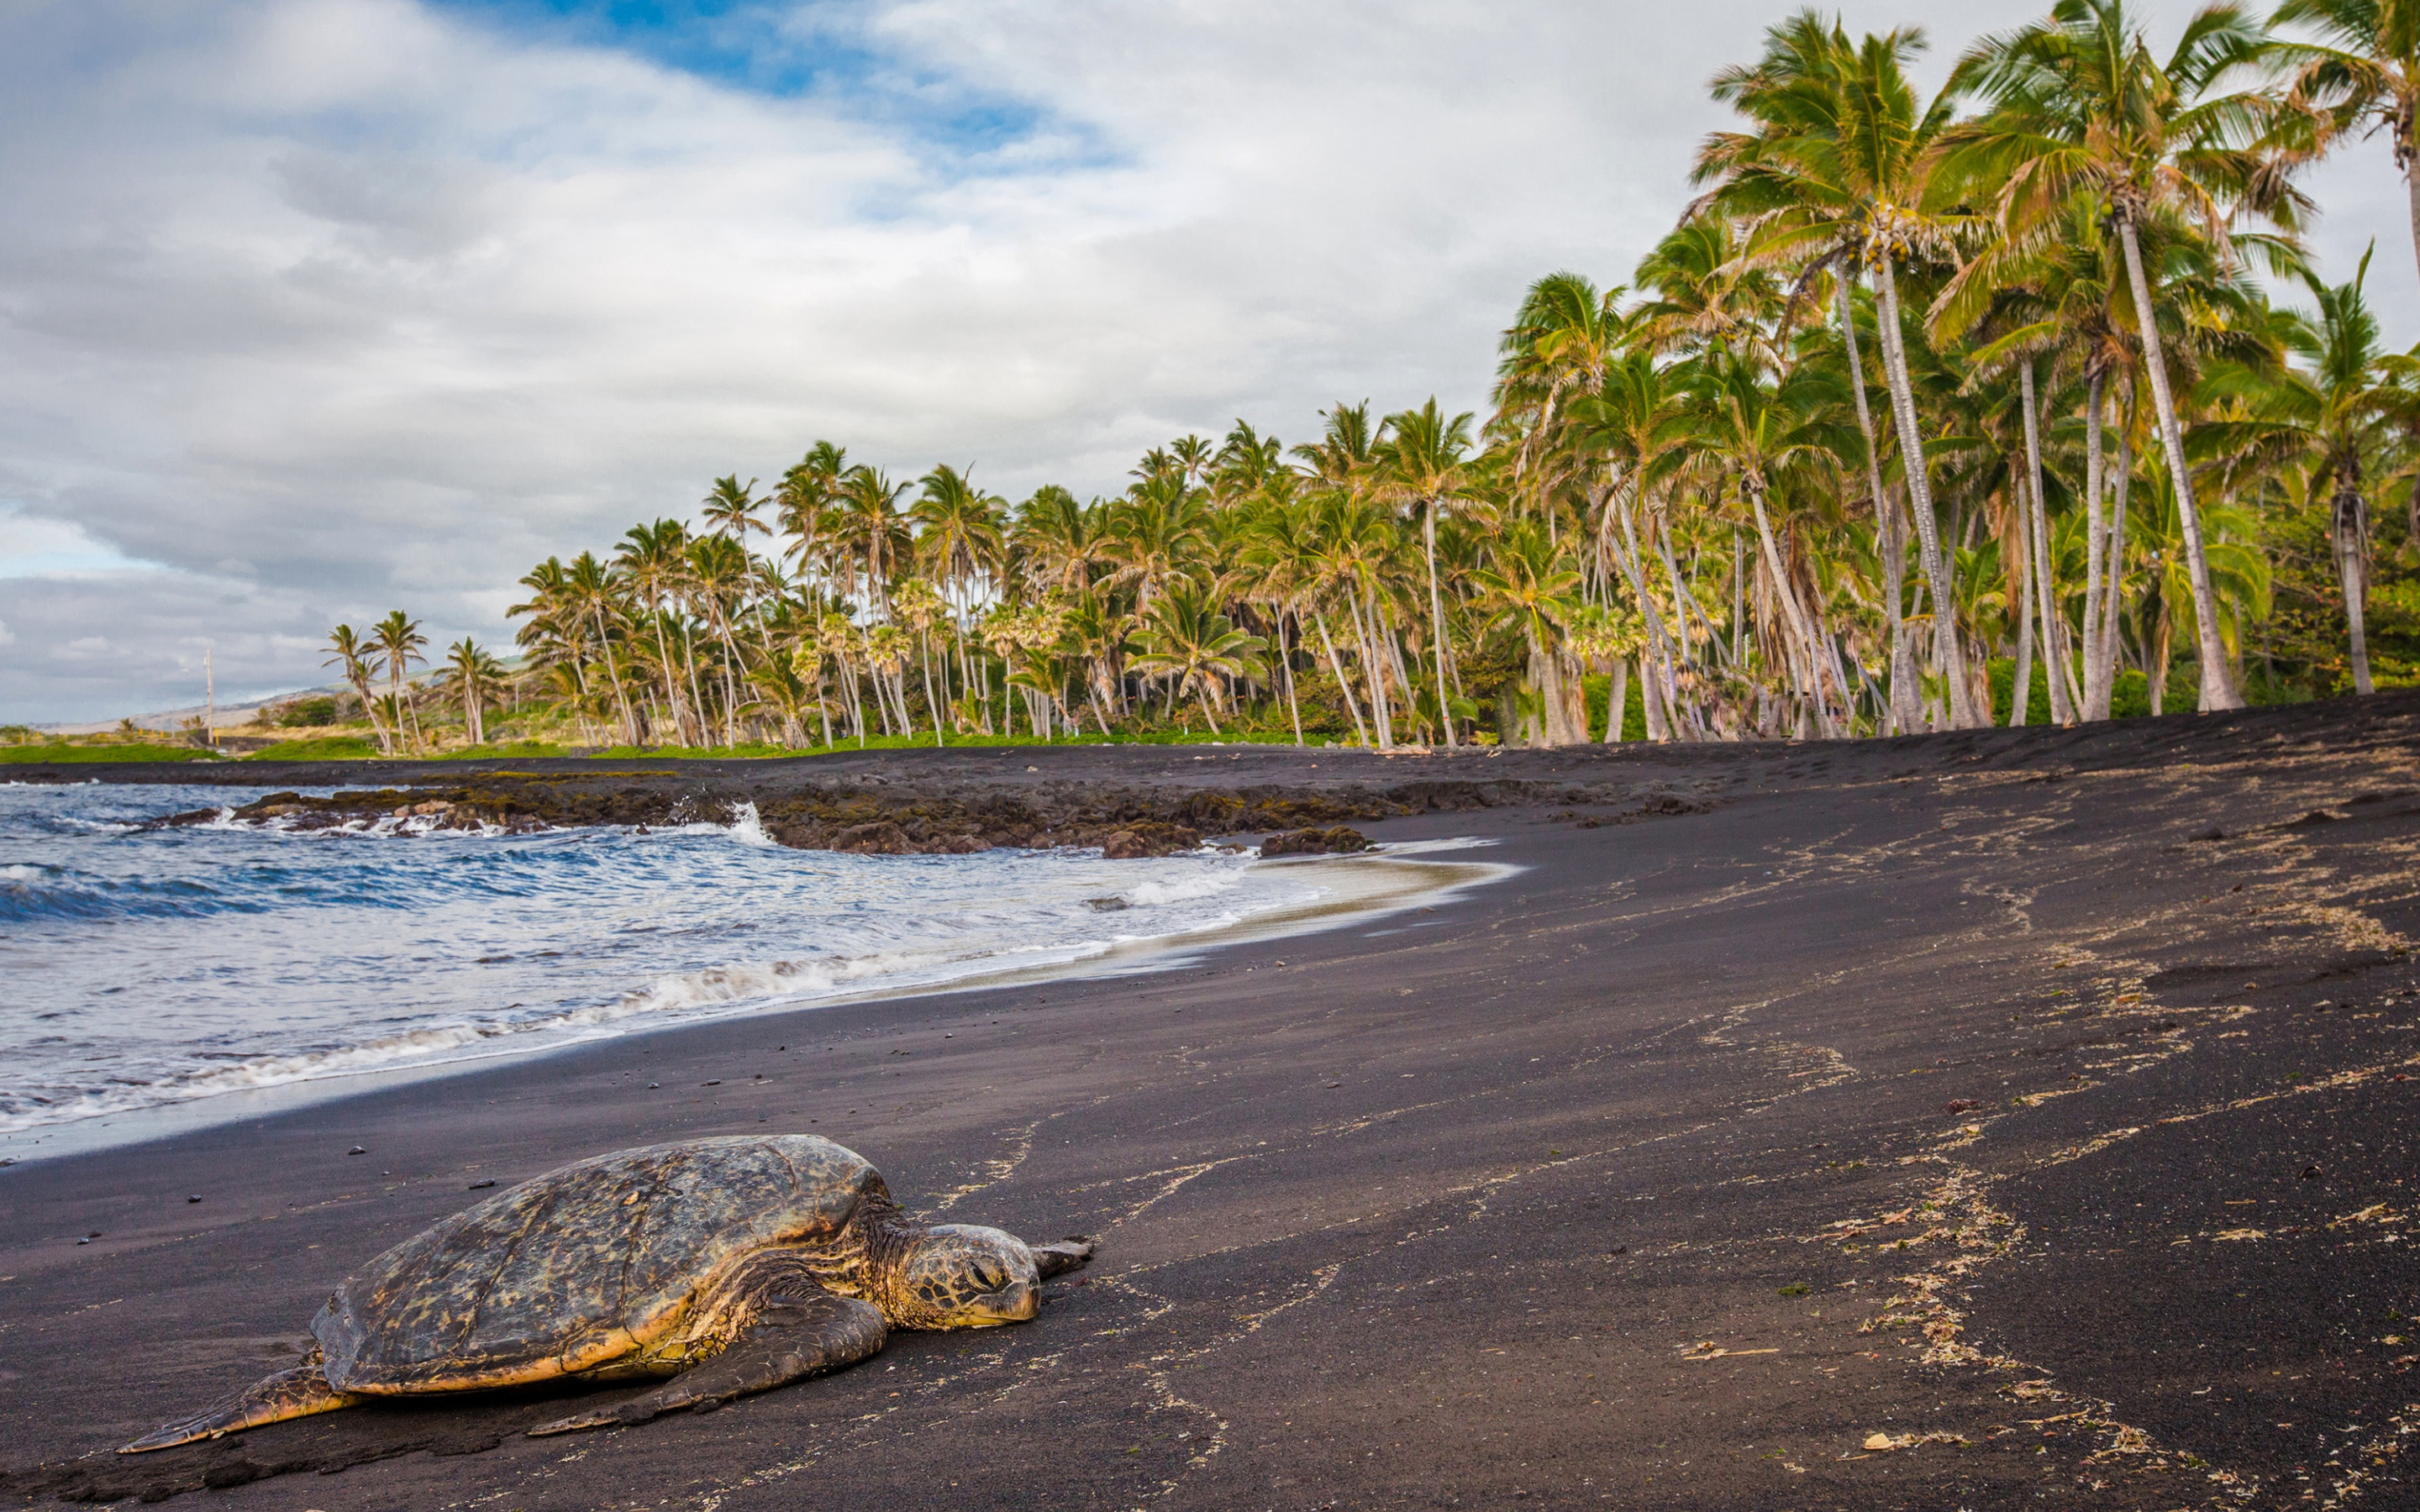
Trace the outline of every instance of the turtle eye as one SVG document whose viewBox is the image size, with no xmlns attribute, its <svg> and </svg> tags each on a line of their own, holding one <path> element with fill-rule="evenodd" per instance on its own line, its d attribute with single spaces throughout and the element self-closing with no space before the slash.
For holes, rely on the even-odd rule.
<svg viewBox="0 0 2420 1512">
<path fill-rule="evenodd" d="M 987 1264 L 975 1267 L 975 1278 L 979 1286 L 986 1290 L 997 1289 L 1003 1282 L 1005 1278 L 994 1268 Z"/>
</svg>

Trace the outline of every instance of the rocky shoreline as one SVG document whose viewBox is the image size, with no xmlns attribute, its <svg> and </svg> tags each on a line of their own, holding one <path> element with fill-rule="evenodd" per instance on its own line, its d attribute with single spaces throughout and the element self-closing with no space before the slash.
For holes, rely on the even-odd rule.
<svg viewBox="0 0 2420 1512">
<path fill-rule="evenodd" d="M 602 825 L 654 827 L 703 822 L 729 823 L 752 806 L 766 837 L 786 847 L 862 855 L 968 854 L 994 848 L 1097 848 L 1109 860 L 1181 854 L 1221 837 L 1264 836 L 1264 855 L 1342 854 L 1367 848 L 1368 841 L 1344 824 L 1517 805 L 1561 804 L 1590 809 L 1590 825 L 1709 810 L 1712 797 L 1667 783 L 1544 783 L 1528 780 L 1422 779 L 1383 786 L 1311 787 L 1264 785 L 1184 790 L 1063 784 L 982 788 L 886 780 L 818 782 L 771 793 L 713 783 L 616 780 L 674 774 L 494 774 L 463 783 L 414 785 L 314 796 L 279 790 L 240 806 L 195 809 L 152 820 L 157 827 L 235 822 L 308 832 L 349 827 L 404 836 L 453 830 L 520 833 Z"/>
</svg>

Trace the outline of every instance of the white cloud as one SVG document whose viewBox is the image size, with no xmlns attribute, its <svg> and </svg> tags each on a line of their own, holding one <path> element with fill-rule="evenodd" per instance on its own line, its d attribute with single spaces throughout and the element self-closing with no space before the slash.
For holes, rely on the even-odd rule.
<svg viewBox="0 0 2420 1512">
<path fill-rule="evenodd" d="M 755 95 L 608 49 L 518 37 L 402 0 L 283 0 L 166 10 L 128 0 L 51 0 L 0 18 L 0 565 L 22 647 L 0 666 L 0 717 L 99 717 L 188 698 L 185 636 L 212 640 L 224 687 L 314 683 L 326 625 L 403 606 L 439 636 L 503 640 L 513 579 L 546 553 L 608 544 L 634 517 L 688 512 L 713 474 L 772 475 L 822 435 L 906 476 L 949 459 L 1011 494 L 1043 481 L 1109 489 L 1143 446 L 1243 417 L 1298 439 L 1335 398 L 1481 407 L 1498 330 L 1528 280 L 1561 265 L 1621 278 L 1683 203 L 1689 149 L 1720 118 L 1701 86 L 1714 68 L 1751 54 L 1781 0 L 1720 0 L 1668 10 L 1573 3 L 1155 6 L 954 0 L 801 7 L 791 29 L 863 51 L 861 75 L 800 99 Z M 2393 315 L 2415 310 L 2390 167 L 2348 160 L 2330 237 L 2381 234 Z M 1032 118 L 1002 140 L 965 141 L 936 126 L 958 105 L 1006 100 Z M 1961 0 L 1925 8 L 1945 56 L 2007 8 Z M 95 636 L 117 649 L 101 664 L 61 655 Z M 1857 3 L 1852 26 L 1890 24 L 1893 10 Z"/>
</svg>

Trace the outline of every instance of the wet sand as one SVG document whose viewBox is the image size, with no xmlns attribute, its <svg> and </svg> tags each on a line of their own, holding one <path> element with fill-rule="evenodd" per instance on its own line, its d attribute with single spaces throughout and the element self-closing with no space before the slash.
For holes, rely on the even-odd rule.
<svg viewBox="0 0 2420 1512">
<path fill-rule="evenodd" d="M 1319 791 L 1402 814 L 1355 825 L 1380 841 L 1485 834 L 1518 874 L 1414 910 L 1318 934 L 1236 942 L 1164 971 L 873 1002 L 674 1029 L 124 1149 L 0 1169 L 0 1458 L 19 1502 L 202 1493 L 204 1504 L 268 1508 L 1599 1506 L 1792 1507 L 2408 1505 L 2420 1499 L 2420 695 L 2229 716 L 1876 743 L 1414 757 L 1195 749 L 903 753 L 778 767 L 736 764 L 623 779 L 752 793 L 831 779 L 1009 791 Z M 351 1265 L 470 1201 L 468 1186 L 659 1138 L 776 1127 L 827 1134 L 873 1158 L 909 1206 L 1040 1236 L 1099 1234 L 1102 1257 L 1016 1329 L 899 1336 L 870 1365 L 723 1409 L 570 1440 L 518 1437 L 561 1406 L 520 1397 L 341 1412 L 138 1459 L 112 1447 L 296 1357 L 312 1310 Z M 312 777 L 228 767 L 210 774 L 269 787 Z"/>
</svg>

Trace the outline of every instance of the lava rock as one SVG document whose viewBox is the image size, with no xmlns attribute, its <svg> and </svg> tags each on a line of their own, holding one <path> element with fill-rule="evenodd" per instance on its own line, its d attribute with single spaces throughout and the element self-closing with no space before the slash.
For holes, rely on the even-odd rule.
<svg viewBox="0 0 2420 1512">
<path fill-rule="evenodd" d="M 1271 835 L 1262 844 L 1260 854 L 1264 857 L 1293 855 L 1349 854 L 1366 851 L 1372 848 L 1367 837 L 1348 826 L 1338 825 L 1325 829 L 1306 828 Z"/>
</svg>

